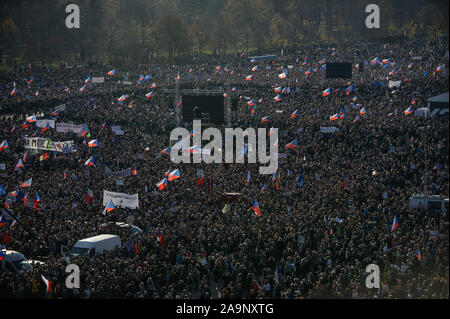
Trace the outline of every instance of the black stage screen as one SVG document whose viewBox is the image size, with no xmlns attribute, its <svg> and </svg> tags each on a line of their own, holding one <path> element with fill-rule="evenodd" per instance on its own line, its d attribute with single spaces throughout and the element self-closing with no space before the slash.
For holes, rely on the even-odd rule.
<svg viewBox="0 0 450 319">
<path fill-rule="evenodd" d="M 326 78 L 340 78 L 351 79 L 352 77 L 352 63 L 327 63 L 326 68 Z"/>
<path fill-rule="evenodd" d="M 215 124 L 219 124 L 219 125 L 224 123 L 224 99 L 223 95 L 208 96 L 196 95 L 182 95 L 182 108 L 183 122 L 192 123 L 194 115 L 194 110 L 197 106 L 201 113 L 209 114 L 210 121 Z"/>
</svg>

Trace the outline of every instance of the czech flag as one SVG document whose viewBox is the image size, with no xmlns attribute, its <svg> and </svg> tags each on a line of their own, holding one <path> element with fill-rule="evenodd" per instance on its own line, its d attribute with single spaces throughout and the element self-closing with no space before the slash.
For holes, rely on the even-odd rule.
<svg viewBox="0 0 450 319">
<path fill-rule="evenodd" d="M 162 243 L 162 239 L 163 241 L 162 235 L 159 228 L 158 227 L 157 236 L 157 240 L 161 245 Z"/>
<path fill-rule="evenodd" d="M 252 100 L 248 102 L 248 106 L 251 106 L 249 107 L 255 106 L 255 102 L 256 101 Z"/>
<path fill-rule="evenodd" d="M 290 119 L 292 119 L 298 116 L 299 114 L 298 109 L 296 110 L 290 115 Z"/>
<path fill-rule="evenodd" d="M 168 183 L 167 185 L 168 180 L 169 179 L 165 178 L 158 183 L 156 185 L 160 191 L 161 190 L 162 190 L 167 187 Z"/>
<path fill-rule="evenodd" d="M 281 99 L 280 95 L 278 95 L 274 97 L 274 99 L 276 102 L 280 102 L 281 100 Z"/>
<path fill-rule="evenodd" d="M 163 176 L 168 177 L 172 171 L 170 168 L 165 174 L 165 175 Z"/>
<path fill-rule="evenodd" d="M 16 88 L 14 87 L 15 88 L 11 91 L 10 95 L 11 93 L 11 97 L 13 97 L 16 93 L 17 95 L 17 91 L 18 92 Z"/>
<path fill-rule="evenodd" d="M 4 216 L 2 214 L 0 217 L 0 227 L 6 226 L 7 224 L 7 222 Z"/>
<path fill-rule="evenodd" d="M 93 147 L 97 147 L 98 145 L 98 141 L 96 138 L 95 140 L 91 140 L 88 144 L 88 146 L 92 148 Z"/>
<path fill-rule="evenodd" d="M 156 88 L 156 83 L 155 82 L 151 84 L 150 88 Z"/>
<path fill-rule="evenodd" d="M 404 111 L 405 116 L 406 115 L 409 115 L 413 113 L 414 112 L 412 108 L 413 107 L 409 107 L 408 109 Z"/>
<path fill-rule="evenodd" d="M 128 95 L 123 95 L 117 99 L 119 100 L 117 101 L 125 101 L 128 97 Z"/>
<path fill-rule="evenodd" d="M 245 185 L 248 185 L 251 179 L 251 173 L 249 170 L 247 176 L 246 180 Z"/>
<path fill-rule="evenodd" d="M 383 59 L 382 62 L 384 64 L 389 64 L 391 62 L 390 59 Z"/>
<path fill-rule="evenodd" d="M 180 174 L 178 169 L 176 169 L 176 170 L 170 173 L 168 177 L 168 181 L 172 181 L 177 179 L 180 178 Z"/>
<path fill-rule="evenodd" d="M 282 91 L 282 87 L 278 86 L 274 88 L 274 92 L 278 93 Z"/>
<path fill-rule="evenodd" d="M 275 129 L 272 127 L 269 131 L 268 136 L 270 137 L 272 133 L 273 133 Z"/>
<path fill-rule="evenodd" d="M 90 132 L 89 131 L 87 124 L 85 123 L 83 126 L 82 131 L 81 129 L 80 135 L 83 137 L 85 137 L 86 134 Z"/>
<path fill-rule="evenodd" d="M 0 152 L 8 148 L 9 146 L 7 141 L 5 139 L 0 145 Z"/>
<path fill-rule="evenodd" d="M 86 86 L 82 86 L 84 87 L 80 88 L 80 92 L 82 93 L 86 91 Z"/>
<path fill-rule="evenodd" d="M 147 146 L 145 149 L 146 152 L 149 152 L 150 151 L 150 147 Z"/>
<path fill-rule="evenodd" d="M 354 86 L 352 85 L 348 87 L 345 89 L 345 91 L 347 96 L 350 95 L 351 91 L 352 93 L 354 89 Z"/>
<path fill-rule="evenodd" d="M 355 123 L 359 121 L 360 118 L 359 115 L 357 115 L 353 122 Z"/>
<path fill-rule="evenodd" d="M 52 290 L 52 282 L 46 278 L 46 277 L 41 274 L 41 277 L 46 286 L 46 292 L 51 292 Z"/>
<path fill-rule="evenodd" d="M 330 117 L 330 121 L 334 121 L 339 119 L 339 114 L 335 113 L 337 114 L 335 114 L 331 116 Z"/>
<path fill-rule="evenodd" d="M 324 91 L 323 90 L 322 96 L 328 96 L 332 93 L 331 92 L 329 88 L 327 89 Z"/>
<path fill-rule="evenodd" d="M 93 156 L 89 158 L 85 163 L 85 165 L 89 167 L 95 165 L 94 161 L 94 157 Z"/>
<path fill-rule="evenodd" d="M 264 185 L 260 191 L 261 194 L 263 194 L 268 188 L 266 184 L 264 184 Z"/>
<path fill-rule="evenodd" d="M 287 76 L 285 72 L 284 72 L 280 74 L 279 73 L 279 78 L 282 79 L 286 78 Z"/>
<path fill-rule="evenodd" d="M 36 199 L 34 205 L 35 210 L 39 209 L 38 208 L 38 204 L 40 201 L 40 197 L 38 192 L 36 192 Z"/>
<path fill-rule="evenodd" d="M 20 188 L 26 188 L 31 187 L 32 182 L 32 178 L 29 179 L 20 185 Z"/>
<path fill-rule="evenodd" d="M 252 69 L 253 72 L 257 71 L 259 69 L 258 66 L 254 66 Z"/>
<path fill-rule="evenodd" d="M 105 208 L 102 214 L 105 215 L 107 214 L 105 213 L 108 213 L 114 210 L 115 208 L 115 207 L 111 199 L 110 200 L 108 204 Z"/>
<path fill-rule="evenodd" d="M 268 116 L 264 117 L 263 117 L 261 121 L 261 123 L 265 123 L 268 122 L 266 123 L 270 122 L 270 117 Z"/>
<path fill-rule="evenodd" d="M 41 131 L 42 135 L 44 133 L 52 127 L 50 125 L 48 121 L 45 126 Z"/>
<path fill-rule="evenodd" d="M 257 201 L 255 197 L 252 207 L 252 208 L 257 216 L 260 217 L 261 215 L 260 209 Z"/>
<path fill-rule="evenodd" d="M 392 225 L 391 228 L 391 232 L 392 232 L 399 227 L 399 222 L 398 224 L 397 216 L 394 216 L 394 220 Z"/>
<path fill-rule="evenodd" d="M 253 75 L 250 75 L 246 77 L 247 82 L 248 81 L 251 81 L 253 79 Z"/>
<path fill-rule="evenodd" d="M 137 174 L 136 162 L 134 162 L 131 172 L 132 175 L 134 176 L 138 175 Z"/>
<path fill-rule="evenodd" d="M 55 110 L 55 111 L 50 114 L 50 115 L 54 116 L 58 116 L 59 115 L 59 111 L 57 110 Z"/>
<path fill-rule="evenodd" d="M 167 148 L 161 151 L 162 154 L 166 154 L 166 155 L 170 156 L 170 154 L 171 148 L 169 148 L 171 147 Z"/>
<path fill-rule="evenodd" d="M 444 67 L 443 69 L 443 66 L 439 66 L 438 68 L 437 66 L 436 72 L 440 72 L 443 71 Z"/>
<path fill-rule="evenodd" d="M 258 100 L 258 103 L 262 104 L 263 103 L 263 99 L 262 98 Z"/>
<path fill-rule="evenodd" d="M 286 145 L 286 149 L 297 148 L 298 144 L 298 139 L 296 138 L 295 140 Z"/>
<path fill-rule="evenodd" d="M 22 159 L 19 159 L 19 160 L 15 167 L 15 171 L 19 170 L 18 169 L 18 168 L 22 168 L 24 167 L 24 163 L 23 163 Z"/>
<path fill-rule="evenodd" d="M 305 72 L 305 76 L 311 75 L 312 73 L 312 69 L 309 69 L 309 70 Z"/>
<path fill-rule="evenodd" d="M 107 73 L 107 75 L 111 76 L 115 76 L 116 72 L 115 69 L 112 70 Z"/>
<path fill-rule="evenodd" d="M 378 57 L 374 58 L 371 62 L 370 60 L 370 64 L 374 65 L 379 63 L 380 61 Z"/>
<path fill-rule="evenodd" d="M 366 109 L 364 106 L 360 111 L 360 115 L 363 115 L 367 113 L 366 110 Z"/>
<path fill-rule="evenodd" d="M 26 120 L 28 123 L 32 123 L 36 122 L 36 116 L 29 116 L 31 117 L 27 117 Z"/>
<path fill-rule="evenodd" d="M 153 92 L 149 92 L 151 93 L 147 93 L 146 96 L 145 94 L 146 98 L 152 98 L 153 96 Z"/>
<path fill-rule="evenodd" d="M 30 126 L 31 125 L 27 122 L 25 122 L 23 126 L 21 127 L 21 131 L 22 130 Z"/>
</svg>

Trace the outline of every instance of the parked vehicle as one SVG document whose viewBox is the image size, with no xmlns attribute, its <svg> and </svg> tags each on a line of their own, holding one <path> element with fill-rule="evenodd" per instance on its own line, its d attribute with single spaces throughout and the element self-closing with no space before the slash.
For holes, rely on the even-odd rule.
<svg viewBox="0 0 450 319">
<path fill-rule="evenodd" d="M 138 235 L 138 234 L 142 233 L 142 230 L 138 227 L 134 225 L 129 224 L 122 222 L 110 222 L 102 224 L 99 228 L 99 232 L 104 233 L 115 234 L 120 235 L 124 234 L 132 236 Z"/>
<path fill-rule="evenodd" d="M 70 262 L 70 258 L 77 256 L 82 256 L 87 254 L 90 258 L 94 258 L 94 257 L 107 251 L 113 251 L 116 247 L 121 248 L 121 241 L 119 236 L 115 235 L 107 234 L 103 234 L 89 238 L 78 240 L 70 251 L 67 250 L 67 247 L 63 246 L 61 248 L 61 254 L 65 257 L 68 262 Z"/>
<path fill-rule="evenodd" d="M 8 250 L 2 250 L 3 256 L 3 261 L 0 261 L 0 270 L 9 272 L 14 273 L 22 273 L 25 271 L 32 271 L 33 268 L 29 261 L 26 259 L 24 255 L 16 251 Z"/>
<path fill-rule="evenodd" d="M 448 211 L 449 202 L 449 198 L 443 198 L 438 195 L 415 195 L 410 198 L 409 203 L 409 209 L 418 209 L 420 208 L 428 211 L 432 209 L 436 212 L 443 212 Z"/>
</svg>

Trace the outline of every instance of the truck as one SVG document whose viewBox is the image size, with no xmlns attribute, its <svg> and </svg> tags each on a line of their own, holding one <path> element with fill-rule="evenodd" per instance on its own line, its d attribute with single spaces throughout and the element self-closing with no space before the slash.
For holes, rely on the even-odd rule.
<svg viewBox="0 0 450 319">
<path fill-rule="evenodd" d="M 448 212 L 449 198 L 444 198 L 439 195 L 431 195 L 419 194 L 417 195 L 413 195 L 409 200 L 409 206 L 410 210 L 416 210 L 420 208 L 424 209 L 424 210 L 428 211 L 432 209 L 436 212 L 442 212 L 440 213 Z"/>
</svg>

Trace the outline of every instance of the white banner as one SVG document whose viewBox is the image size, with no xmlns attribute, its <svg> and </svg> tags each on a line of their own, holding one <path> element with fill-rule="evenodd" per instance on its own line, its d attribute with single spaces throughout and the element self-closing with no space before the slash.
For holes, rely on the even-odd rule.
<svg viewBox="0 0 450 319">
<path fill-rule="evenodd" d="M 132 85 L 132 82 L 130 81 L 123 81 L 123 84 L 126 85 Z"/>
<path fill-rule="evenodd" d="M 72 132 L 78 134 L 80 133 L 83 127 L 83 125 L 78 125 L 63 123 L 56 123 L 56 132 L 63 133 L 67 133 Z"/>
<path fill-rule="evenodd" d="M 320 132 L 325 133 L 334 133 L 340 130 L 338 129 L 340 128 L 332 127 L 320 127 Z"/>
<path fill-rule="evenodd" d="M 74 150 L 74 142 L 72 141 L 57 142 L 53 142 L 49 139 L 43 138 L 25 138 L 25 143 L 24 145 L 25 149 L 40 150 L 57 152 L 72 153 Z"/>
<path fill-rule="evenodd" d="M 115 207 L 120 207 L 124 208 L 137 209 L 139 208 L 139 195 L 137 194 L 130 195 L 123 193 L 117 193 L 104 190 L 103 197 L 103 206 L 107 206 L 110 200 L 112 201 Z"/>
<path fill-rule="evenodd" d="M 92 79 L 92 83 L 103 83 L 105 82 L 105 78 L 103 77 L 93 77 Z"/>
<path fill-rule="evenodd" d="M 55 127 L 55 120 L 50 120 L 44 119 L 46 120 L 36 120 L 36 126 L 39 128 L 44 128 L 47 124 L 48 122 L 50 126 L 50 127 L 54 129 Z"/>
<path fill-rule="evenodd" d="M 401 81 L 391 81 L 390 79 L 389 84 L 389 88 L 398 87 L 402 86 L 401 85 Z"/>
</svg>

